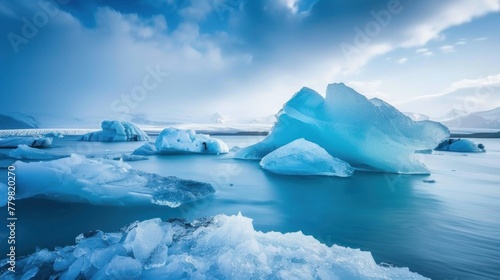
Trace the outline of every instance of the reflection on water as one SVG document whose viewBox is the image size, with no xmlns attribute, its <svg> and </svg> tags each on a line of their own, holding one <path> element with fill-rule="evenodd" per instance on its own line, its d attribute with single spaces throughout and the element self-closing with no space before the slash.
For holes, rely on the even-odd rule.
<svg viewBox="0 0 500 280">
<path fill-rule="evenodd" d="M 35 247 L 47 248 L 74 243 L 74 239 L 79 233 L 97 229 L 115 231 L 133 221 L 159 217 L 166 219 L 173 217 L 183 217 L 190 220 L 198 217 L 241 212 L 246 216 L 253 218 L 256 230 L 289 232 L 300 230 L 329 245 L 335 244 L 370 251 L 377 262 L 383 262 L 406 267 L 425 276 L 440 279 L 491 279 L 500 274 L 500 222 L 498 218 L 500 211 L 500 167 L 494 164 L 500 156 L 500 141 L 490 139 L 486 146 L 490 148 L 486 154 L 464 155 L 452 154 L 425 155 L 425 162 L 432 172 L 431 176 L 414 176 L 361 172 L 357 172 L 350 178 L 304 177 L 275 175 L 261 169 L 256 161 L 233 160 L 230 155 L 216 156 L 155 156 L 146 161 L 130 162 L 134 168 L 164 175 L 171 175 L 212 183 L 217 192 L 213 197 L 173 209 L 158 206 L 136 207 L 108 207 L 61 203 L 36 199 L 18 201 L 18 254 L 26 254 L 34 251 Z M 138 143 L 93 144 L 88 153 L 114 153 L 129 152 L 138 147 Z M 250 137 L 226 137 L 229 146 L 246 146 L 257 139 Z M 58 141 L 60 151 L 76 147 L 72 138 Z M 0 218 L 5 220 L 7 211 L 0 211 Z M 2 252 L 6 252 L 6 243 L 0 245 Z M 435 183 L 425 183 L 429 179 Z"/>
</svg>

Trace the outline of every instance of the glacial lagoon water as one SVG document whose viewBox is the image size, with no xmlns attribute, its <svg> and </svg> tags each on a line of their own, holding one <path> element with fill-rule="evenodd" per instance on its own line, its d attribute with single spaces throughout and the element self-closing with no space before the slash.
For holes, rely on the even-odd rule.
<svg viewBox="0 0 500 280">
<path fill-rule="evenodd" d="M 113 207 L 63 203 L 39 199 L 17 200 L 17 256 L 33 253 L 36 248 L 50 248 L 74 244 L 76 235 L 93 230 L 116 231 L 134 221 L 159 217 L 165 220 L 174 217 L 182 217 L 188 220 L 219 214 L 242 214 L 253 219 L 256 230 L 285 232 L 302 231 L 328 245 L 336 244 L 371 252 L 377 262 L 406 267 L 413 271 L 433 279 L 500 279 L 500 139 L 473 139 L 486 145 L 487 154 L 467 154 L 444 152 L 418 155 L 431 171 L 431 175 L 406 175 L 360 172 L 349 178 L 321 177 L 304 177 L 276 175 L 261 169 L 257 161 L 232 160 L 231 155 L 196 155 L 152 156 L 147 160 L 128 163 L 134 168 L 150 172 L 212 183 L 217 192 L 210 198 L 173 209 L 159 206 L 135 207 Z M 50 152 L 63 154 L 76 153 L 91 155 L 117 155 L 131 152 L 142 143 L 114 143 L 78 142 L 74 136 L 55 140 Z M 263 137 L 249 136 L 221 136 L 229 147 L 238 146 L 242 147 L 259 141 Z M 6 167 L 12 160 L 1 159 L 0 180 L 6 182 Z M 5 257 L 8 245 L 1 237 L 0 252 Z M 0 219 L 6 222 L 7 208 L 0 208 Z M 2 227 L 0 235 L 6 237 L 6 230 Z M 8 153 L 4 148 L 0 153 Z"/>
</svg>

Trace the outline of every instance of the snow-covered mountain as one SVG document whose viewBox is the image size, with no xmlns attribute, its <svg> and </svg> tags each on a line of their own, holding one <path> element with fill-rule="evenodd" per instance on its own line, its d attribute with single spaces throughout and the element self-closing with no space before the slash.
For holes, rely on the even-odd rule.
<svg viewBox="0 0 500 280">
<path fill-rule="evenodd" d="M 226 117 L 223 116 L 217 112 L 212 116 L 211 121 L 213 123 L 222 124 L 226 122 Z"/>
<path fill-rule="evenodd" d="M 440 120 L 439 121 L 451 128 L 465 128 L 496 129 L 500 129 L 500 107 L 491 110 L 471 113 L 472 114 L 459 115 L 453 118 L 449 118 Z"/>
<path fill-rule="evenodd" d="M 500 83 L 494 83 L 495 79 L 491 78 L 491 82 L 485 79 L 484 84 L 478 84 L 478 81 L 463 81 L 454 85 L 440 93 L 422 96 L 392 104 L 402 112 L 416 112 L 427 115 L 434 119 L 439 119 L 448 113 L 447 110 L 454 109 L 452 113 L 458 113 L 458 111 L 465 111 L 469 113 L 484 111 L 500 106 Z"/>
<path fill-rule="evenodd" d="M 442 121 L 447 121 L 451 120 L 468 115 L 468 114 L 466 111 L 457 109 L 451 109 L 444 114 L 435 120 Z"/>
<path fill-rule="evenodd" d="M 429 116 L 422 114 L 410 112 L 403 112 L 403 114 L 409 117 L 414 121 L 419 121 L 428 120 L 430 119 Z"/>
</svg>

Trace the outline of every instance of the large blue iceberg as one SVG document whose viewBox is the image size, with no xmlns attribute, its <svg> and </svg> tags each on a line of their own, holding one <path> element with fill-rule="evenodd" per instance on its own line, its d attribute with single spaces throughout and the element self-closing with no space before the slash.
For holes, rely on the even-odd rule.
<svg viewBox="0 0 500 280">
<path fill-rule="evenodd" d="M 406 268 L 381 266 L 376 263 L 370 253 L 335 245 L 328 247 L 315 239 L 300 232 L 282 234 L 277 232 L 266 233 L 255 231 L 251 219 L 238 215 L 232 216 L 219 215 L 214 217 L 196 220 L 191 223 L 178 219 L 163 223 L 159 218 L 133 223 L 120 232 L 110 233 L 95 231 L 79 235 L 76 239 L 76 245 L 57 248 L 53 251 L 43 249 L 18 260 L 15 274 L 7 271 L 0 275 L 2 279 L 238 279 L 427 279 L 420 275 L 411 272 Z"/>
<path fill-rule="evenodd" d="M 89 133 L 81 136 L 79 140 L 86 141 L 116 142 L 127 141 L 151 141 L 150 137 L 133 123 L 124 121 L 122 122 L 114 120 L 104 120 L 101 124 L 102 130 Z"/>
<path fill-rule="evenodd" d="M 425 165 L 418 161 L 414 155 L 415 151 L 420 150 L 434 149 L 440 142 L 449 137 L 449 129 L 438 122 L 424 121 L 415 122 L 390 105 L 379 99 L 368 99 L 342 83 L 328 85 L 326 97 L 324 98 L 312 89 L 304 88 L 297 93 L 285 104 L 278 117 L 278 121 L 265 139 L 258 143 L 240 150 L 235 154 L 235 158 L 250 159 L 260 159 L 276 149 L 297 139 L 302 138 L 319 145 L 333 156 L 347 162 L 357 169 L 408 174 L 425 174 L 429 173 Z"/>
<path fill-rule="evenodd" d="M 16 169 L 17 186 L 16 199 L 21 199 L 33 197 L 37 197 L 68 202 L 76 202 L 100 205 L 146 205 L 150 204 L 165 205 L 171 207 L 177 207 L 183 204 L 204 198 L 216 192 L 210 184 L 188 180 L 184 180 L 173 176 L 166 177 L 133 169 L 126 162 L 104 159 L 89 159 L 82 155 L 72 154 L 71 157 L 49 161 L 28 163 L 17 161 L 14 165 Z M 3 192 L 0 197 L 8 193 Z"/>
</svg>

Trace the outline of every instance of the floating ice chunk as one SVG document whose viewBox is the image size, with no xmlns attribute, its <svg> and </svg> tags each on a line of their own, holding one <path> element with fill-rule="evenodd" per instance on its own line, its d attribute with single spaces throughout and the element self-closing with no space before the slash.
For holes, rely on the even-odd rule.
<svg viewBox="0 0 500 280">
<path fill-rule="evenodd" d="M 15 274 L 3 273 L 0 278 L 10 275 L 20 278 L 24 271 L 31 271 L 35 278 L 58 278 L 70 275 L 75 278 L 96 279 L 119 279 L 126 278 L 157 279 L 427 279 L 417 274 L 410 272 L 407 268 L 391 267 L 377 265 L 370 253 L 335 245 L 328 247 L 312 237 L 299 232 L 282 234 L 277 232 L 263 233 L 255 230 L 250 219 L 239 214 L 234 216 L 219 215 L 214 217 L 196 220 L 191 223 L 177 219 L 165 223 L 157 219 L 134 223 L 119 233 L 108 234 L 100 232 L 93 232 L 79 237 L 76 245 L 59 248 L 52 252 L 46 250 L 44 258 L 38 258 L 39 252 L 27 257 L 18 259 Z M 62 259 L 71 264 L 62 269 L 54 264 Z M 126 238 L 108 238 L 117 234 Z M 156 265 L 150 266 L 153 259 Z M 35 266 L 38 270 L 31 270 Z"/>
<path fill-rule="evenodd" d="M 8 201 L 8 188 L 6 184 L 0 183 L 0 207 L 6 206 Z"/>
<path fill-rule="evenodd" d="M 20 145 L 26 145 L 30 147 L 51 147 L 53 138 L 49 137 L 33 136 L 28 136 L 26 137 L 8 137 L 0 138 L 0 148 L 15 148 L 19 146 Z"/>
<path fill-rule="evenodd" d="M 265 156 L 261 161 L 260 164 L 263 168 L 274 173 L 289 175 L 320 175 L 346 177 L 352 175 L 353 169 L 349 164 L 339 159 L 333 157 L 326 151 L 316 144 L 301 138 L 279 148 Z"/>
<path fill-rule="evenodd" d="M 80 137 L 79 140 L 86 141 L 100 141 L 107 142 L 130 141 L 151 141 L 150 137 L 143 131 L 134 124 L 129 122 L 112 121 L 108 120 L 104 120 L 101 124 L 102 130 L 94 132 L 88 133 Z"/>
<path fill-rule="evenodd" d="M 279 115 L 278 121 L 268 136 L 262 141 L 237 152 L 234 157 L 246 159 L 259 159 L 278 148 L 300 138 L 316 143 L 333 156 L 348 162 L 351 166 L 362 169 L 409 174 L 428 174 L 427 168 L 415 158 L 414 152 L 418 150 L 433 149 L 444 139 L 449 138 L 449 130 L 444 126 L 436 122 L 426 121 L 415 122 L 388 104 L 378 99 L 369 100 L 344 84 L 332 84 L 328 86 L 326 99 L 311 89 L 304 88 L 293 96 L 284 106 Z"/>
<path fill-rule="evenodd" d="M 148 157 L 142 156 L 141 155 L 127 154 L 126 155 L 125 153 L 120 156 L 113 157 L 112 159 L 115 160 L 131 161 L 135 161 L 148 160 Z"/>
<path fill-rule="evenodd" d="M 474 142 L 470 140 L 466 139 L 455 139 L 451 138 L 446 140 L 445 140 L 438 145 L 435 149 L 436 150 L 441 151 L 464 152 L 469 152 L 478 153 L 485 152 L 485 148 L 483 144 L 477 144 Z"/>
<path fill-rule="evenodd" d="M 141 275 L 142 271 L 142 267 L 141 263 L 137 260 L 133 258 L 124 256 L 115 256 L 112 260 L 107 266 L 105 270 L 106 278 L 113 279 L 139 279 Z"/>
<path fill-rule="evenodd" d="M 156 140 L 155 145 L 159 154 L 175 154 L 198 153 L 207 153 L 214 154 L 227 153 L 229 150 L 226 144 L 222 141 L 216 138 L 213 138 L 207 135 L 202 134 L 198 134 L 193 130 L 183 130 L 172 128 L 167 128 L 162 131 Z"/>
<path fill-rule="evenodd" d="M 140 223 L 128 233 L 127 237 L 124 242 L 124 247 L 129 251 L 133 252 L 133 255 L 140 263 L 148 268 L 153 267 L 163 266 L 167 260 L 168 252 L 165 242 L 165 232 L 163 231 L 161 219 L 155 219 L 144 221 Z"/>
<path fill-rule="evenodd" d="M 103 159 L 88 159 L 81 155 L 72 154 L 71 157 L 50 161 L 25 163 L 19 161 L 15 163 L 17 179 L 17 189 L 16 198 L 21 199 L 31 197 L 41 197 L 68 202 L 80 202 L 105 205 L 134 205 L 151 203 L 173 207 L 203 198 L 215 192 L 210 184 L 181 179 L 171 176 L 165 177 L 132 169 L 126 162 Z"/>
<path fill-rule="evenodd" d="M 135 150 L 133 151 L 132 155 L 152 155 L 157 154 L 158 150 L 156 148 L 155 144 L 152 142 L 147 142 Z"/>
<path fill-rule="evenodd" d="M 26 145 L 22 144 L 15 149 L 11 151 L 10 150 L 9 156 L 16 159 L 39 160 L 47 160 L 58 159 L 63 157 L 65 156 L 53 154 L 36 148 L 32 148 Z"/>
</svg>

